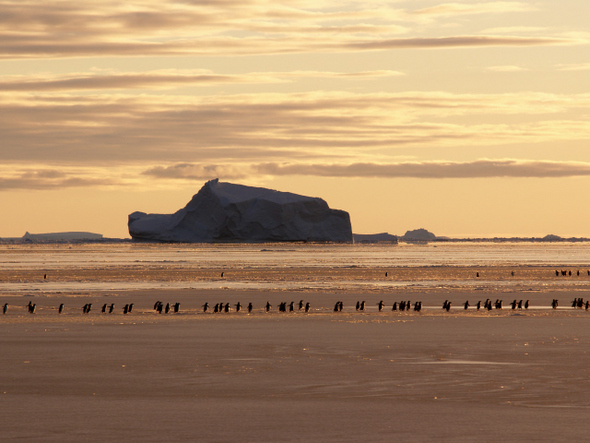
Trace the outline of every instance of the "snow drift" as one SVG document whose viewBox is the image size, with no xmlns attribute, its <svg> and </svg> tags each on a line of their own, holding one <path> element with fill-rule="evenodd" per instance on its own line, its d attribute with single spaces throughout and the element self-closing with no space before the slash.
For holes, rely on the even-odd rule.
<svg viewBox="0 0 590 443">
<path fill-rule="evenodd" d="M 267 189 L 220 182 L 216 179 L 207 182 L 185 207 L 173 214 L 148 214 L 141 212 L 135 212 L 129 215 L 128 226 L 131 237 L 135 240 L 170 242 L 282 242 L 299 241 L 322 242 L 352 242 L 352 232 L 349 214 L 344 211 L 331 209 L 323 199 L 309 197 Z"/>
</svg>

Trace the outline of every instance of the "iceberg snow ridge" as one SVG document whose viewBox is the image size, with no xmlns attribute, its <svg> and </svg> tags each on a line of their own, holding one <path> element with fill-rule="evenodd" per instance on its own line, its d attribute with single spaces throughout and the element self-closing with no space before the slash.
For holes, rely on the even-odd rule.
<svg viewBox="0 0 590 443">
<path fill-rule="evenodd" d="M 349 214 L 345 211 L 331 209 L 323 199 L 263 188 L 221 182 L 215 179 L 207 182 L 185 207 L 173 214 L 148 214 L 141 212 L 135 212 L 129 215 L 128 223 L 129 233 L 134 240 L 168 242 L 352 242 L 352 232 Z"/>
</svg>

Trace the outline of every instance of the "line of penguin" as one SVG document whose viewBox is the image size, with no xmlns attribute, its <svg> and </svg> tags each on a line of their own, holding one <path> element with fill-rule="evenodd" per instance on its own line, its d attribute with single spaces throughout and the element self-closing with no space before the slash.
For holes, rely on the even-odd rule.
<svg viewBox="0 0 590 443">
<path fill-rule="evenodd" d="M 229 303 L 217 303 L 213 306 L 207 302 L 201 306 L 202 313 L 228 313 L 232 311 L 239 312 L 243 309 L 249 313 L 254 309 L 251 302 L 244 306 L 239 302 L 233 306 Z M 298 302 L 281 302 L 277 307 L 278 312 L 290 312 L 299 311 L 310 312 L 311 304 L 302 300 Z M 409 301 L 393 302 L 391 311 L 409 311 L 422 312 L 422 301 L 413 302 Z M 177 302 L 173 304 L 156 301 L 154 305 L 153 310 L 160 314 L 179 313 L 181 304 Z M 494 309 L 503 309 L 503 300 L 497 299 L 493 302 L 487 298 L 483 303 L 479 300 L 473 308 L 477 310 L 483 309 L 490 311 Z M 590 301 L 582 298 L 575 298 L 571 303 L 571 308 L 590 310 Z M 529 300 L 514 300 L 509 304 L 512 310 L 530 308 Z M 102 314 L 113 314 L 115 307 L 115 303 L 110 304 L 105 303 L 100 310 Z M 356 301 L 356 312 L 364 312 L 366 307 L 366 301 Z M 30 301 L 24 308 L 31 314 L 35 314 L 37 305 Z M 332 312 L 342 312 L 345 304 L 341 301 L 336 301 Z M 134 303 L 125 304 L 122 310 L 123 314 L 129 314 L 133 311 Z M 449 312 L 453 303 L 449 300 L 444 300 L 442 310 Z M 92 303 L 87 303 L 82 308 L 82 314 L 89 314 L 92 309 Z M 376 304 L 378 312 L 383 312 L 386 303 L 382 300 Z M 560 303 L 556 298 L 551 301 L 551 309 L 557 309 Z M 264 306 L 264 312 L 270 312 L 274 309 L 268 301 Z M 467 299 L 462 306 L 464 310 L 470 309 L 472 305 Z M 65 306 L 62 302 L 57 309 L 59 314 L 64 312 Z M 6 302 L 3 306 L 3 314 L 7 313 L 10 305 Z"/>
<path fill-rule="evenodd" d="M 503 300 L 497 299 L 492 303 L 491 299 L 486 299 L 483 303 L 479 300 L 475 306 L 475 309 L 478 310 L 482 309 L 490 311 L 493 309 L 503 309 Z M 515 298 L 510 305 L 512 310 L 521 309 L 529 309 L 529 300 L 524 301 L 522 300 L 517 301 Z M 442 306 L 442 310 L 450 311 L 451 307 L 451 301 L 445 300 Z M 468 300 L 463 303 L 463 309 L 466 310 L 470 308 L 471 306 Z"/>
<path fill-rule="evenodd" d="M 562 270 L 555 270 L 555 275 L 558 276 L 572 276 L 572 270 L 566 270 L 560 269 Z M 580 272 L 578 269 L 576 272 L 577 277 L 578 276 L 580 276 Z M 587 275 L 590 276 L 590 270 L 587 270 Z"/>
</svg>

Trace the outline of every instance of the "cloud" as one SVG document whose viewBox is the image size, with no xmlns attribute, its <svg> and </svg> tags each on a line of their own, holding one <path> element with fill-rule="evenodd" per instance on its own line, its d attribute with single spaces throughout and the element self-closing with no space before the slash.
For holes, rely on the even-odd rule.
<svg viewBox="0 0 590 443">
<path fill-rule="evenodd" d="M 219 74 L 204 70 L 159 70 L 139 73 L 128 72 L 124 73 L 105 73 L 101 72 L 85 73 L 73 73 L 65 75 L 38 75 L 26 76 L 22 75 L 0 77 L 0 92 L 7 91 L 37 91 L 42 92 L 65 91 L 94 90 L 106 90 L 155 89 L 172 89 L 187 86 L 207 86 L 223 84 L 235 84 L 276 83 L 294 81 L 304 78 L 324 78 L 347 79 L 396 76 L 404 75 L 397 71 L 386 70 L 350 72 L 293 71 L 289 72 L 265 72 L 229 75 L 225 74 Z"/>
<path fill-rule="evenodd" d="M 574 40 L 562 38 L 532 37 L 498 36 L 454 36 L 450 37 L 424 38 L 401 38 L 385 40 L 379 40 L 360 42 L 354 42 L 343 44 L 344 47 L 353 50 L 375 50 L 398 49 L 414 48 L 415 49 L 427 49 L 469 47 L 530 46 L 571 44 Z"/>
<path fill-rule="evenodd" d="M 350 162 L 346 163 L 310 162 L 300 158 L 300 161 L 203 163 L 178 163 L 145 167 L 137 166 L 133 168 L 112 168 L 107 165 L 82 168 L 78 167 L 64 166 L 57 168 L 40 167 L 36 168 L 11 168 L 5 165 L 0 172 L 0 191 L 19 190 L 56 190 L 65 188 L 138 186 L 144 188 L 149 180 L 149 186 L 153 188 L 174 181 L 200 182 L 216 178 L 229 181 L 258 179 L 262 177 L 303 176 L 342 178 L 369 178 L 464 179 L 489 178 L 558 178 L 590 176 L 590 162 L 565 162 L 507 159 L 482 159 L 468 162 L 448 161 L 405 161 L 392 163 L 378 162 Z"/>
<path fill-rule="evenodd" d="M 414 11 L 414 14 L 424 15 L 447 16 L 467 15 L 478 14 L 502 13 L 513 12 L 528 12 L 538 9 L 531 5 L 523 2 L 508 2 L 496 1 L 494 2 L 479 2 L 457 3 L 446 3 Z"/>
<path fill-rule="evenodd" d="M 97 90 L 104 89 L 108 90 L 123 89 L 123 90 L 144 88 L 157 89 L 175 88 L 188 85 L 209 85 L 229 83 L 272 82 L 272 79 L 252 76 L 229 75 L 215 74 L 211 72 L 195 72 L 154 71 L 145 73 L 113 73 L 71 74 L 60 76 L 20 76 L 0 77 L 0 91 L 42 91 Z"/>
<path fill-rule="evenodd" d="M 391 164 L 365 163 L 354 163 L 346 165 L 331 164 L 321 165 L 316 164 L 306 165 L 282 165 L 274 163 L 261 164 L 257 168 L 260 172 L 275 175 L 312 175 L 328 177 L 369 177 L 392 178 L 427 178 L 431 179 L 460 178 L 490 178 L 494 177 L 539 178 L 548 178 L 582 176 L 590 176 L 590 163 L 510 160 L 486 160 L 468 162 L 446 162 L 442 161 L 410 162 Z"/>
<path fill-rule="evenodd" d="M 518 72 L 524 71 L 528 70 L 524 68 L 519 66 L 507 65 L 503 65 L 501 66 L 491 66 L 486 68 L 487 70 L 497 72 Z"/>
<path fill-rule="evenodd" d="M 120 42 L 103 41 L 83 43 L 73 42 L 55 42 L 4 36 L 0 35 L 0 59 L 29 58 L 59 58 L 121 56 L 127 57 L 148 56 L 202 56 L 223 54 L 244 56 L 251 55 L 308 53 L 333 53 L 402 49 L 430 49 L 492 47 L 517 47 L 578 44 L 581 40 L 572 38 L 504 36 L 480 36 L 476 35 L 421 38 L 370 39 L 366 38 L 312 38 L 311 34 L 302 38 L 284 37 L 246 37 L 240 38 L 229 36 L 208 37 L 159 42 L 134 41 Z"/>
<path fill-rule="evenodd" d="M 290 176 L 295 175 L 306 176 L 360 178 L 409 178 L 432 179 L 461 179 L 505 177 L 520 178 L 554 178 L 590 176 L 590 163 L 578 162 L 561 162 L 503 159 L 497 160 L 483 159 L 469 162 L 433 161 L 416 162 L 384 163 L 361 162 L 345 164 L 277 163 L 242 164 L 238 167 L 234 166 L 191 164 L 180 164 L 164 167 L 160 166 L 144 171 L 144 175 L 165 179 L 206 180 L 218 177 L 225 180 L 238 179 L 261 175 L 274 176 Z"/>
<path fill-rule="evenodd" d="M 191 97 L 179 95 L 98 95 L 0 93 L 0 131 L 2 138 L 0 161 L 55 164 L 67 162 L 78 165 L 159 163 L 190 163 L 196 160 L 214 164 L 250 161 L 256 162 L 306 159 L 330 162 L 353 161 L 407 147 L 437 149 L 468 147 L 479 150 L 492 145 L 543 143 L 586 140 L 590 137 L 590 121 L 583 116 L 590 112 L 590 94 L 566 95 L 531 93 L 509 94 L 455 94 L 439 92 L 419 92 L 358 94 L 346 92 L 281 94 L 247 94 Z"/>
<path fill-rule="evenodd" d="M 175 56 L 190 55 L 249 55 L 387 50 L 410 48 L 439 48 L 576 44 L 580 38 L 555 38 L 549 35 L 541 35 L 534 37 L 483 35 L 467 36 L 463 35 L 425 38 L 394 38 L 412 31 L 412 24 L 419 22 L 425 17 L 431 20 L 441 17 L 475 14 L 528 11 L 532 8 L 521 2 L 448 3 L 416 11 L 405 11 L 382 5 L 372 8 L 363 2 L 349 2 L 336 8 L 332 2 L 311 3 L 298 1 L 277 2 L 252 0 L 242 2 L 222 1 L 194 2 L 178 0 L 165 0 L 114 2 L 76 2 L 72 0 L 47 0 L 40 6 L 39 1 L 4 0 L 0 17 L 0 59 L 36 58 Z"/>
<path fill-rule="evenodd" d="M 556 66 L 556 69 L 560 71 L 585 71 L 590 70 L 590 63 L 581 63 L 577 64 L 561 64 Z"/>
<path fill-rule="evenodd" d="M 28 170 L 13 172 L 3 172 L 0 178 L 0 191 L 13 190 L 51 190 L 69 188 L 121 185 L 123 183 L 108 179 L 89 176 L 82 176 L 69 174 L 59 170 L 43 169 L 38 170 Z"/>
<path fill-rule="evenodd" d="M 148 176 L 164 179 L 206 180 L 221 177 L 225 179 L 242 179 L 247 177 L 252 173 L 252 169 L 243 165 L 218 165 L 214 164 L 208 165 L 182 163 L 169 166 L 156 166 L 146 170 L 141 174 Z"/>
<path fill-rule="evenodd" d="M 482 30 L 482 33 L 489 34 L 509 34 L 513 35 L 518 34 L 534 33 L 536 34 L 543 33 L 547 33 L 549 30 L 546 28 L 541 27 L 523 26 L 514 26 L 512 27 L 502 27 L 490 28 Z"/>
</svg>

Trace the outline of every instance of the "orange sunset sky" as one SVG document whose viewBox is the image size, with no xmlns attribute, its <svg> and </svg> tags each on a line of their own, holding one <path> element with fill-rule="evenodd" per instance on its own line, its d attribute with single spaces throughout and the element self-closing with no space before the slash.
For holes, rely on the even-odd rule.
<svg viewBox="0 0 590 443">
<path fill-rule="evenodd" d="M 349 211 L 355 233 L 389 232 L 395 234 L 422 227 L 444 236 L 543 236 L 547 234 L 590 237 L 590 79 L 590 3 L 578 0 L 500 1 L 400 1 L 130 0 L 124 1 L 0 0 L 0 237 L 20 237 L 26 232 L 92 231 L 111 237 L 128 237 L 127 215 L 135 210 L 168 214 L 184 206 L 206 181 L 212 178 L 324 198 L 331 207 Z"/>
</svg>

